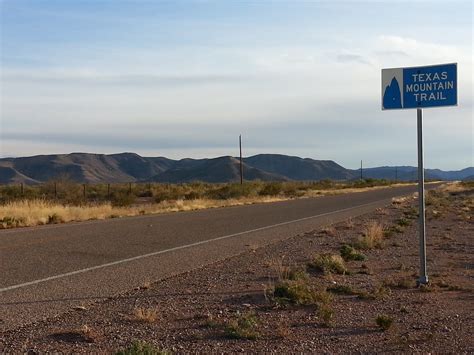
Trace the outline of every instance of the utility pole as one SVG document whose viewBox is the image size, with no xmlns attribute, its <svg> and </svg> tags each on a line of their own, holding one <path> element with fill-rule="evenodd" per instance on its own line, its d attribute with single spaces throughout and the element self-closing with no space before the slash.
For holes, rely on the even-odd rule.
<svg viewBox="0 0 474 355">
<path fill-rule="evenodd" d="M 240 158 L 240 180 L 241 186 L 243 183 L 243 171 L 242 154 L 242 144 L 241 135 L 239 135 L 239 140 Z"/>
</svg>

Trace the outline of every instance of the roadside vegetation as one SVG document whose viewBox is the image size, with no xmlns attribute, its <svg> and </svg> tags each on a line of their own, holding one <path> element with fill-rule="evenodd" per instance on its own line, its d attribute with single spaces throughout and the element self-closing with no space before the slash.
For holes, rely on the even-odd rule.
<svg viewBox="0 0 474 355">
<path fill-rule="evenodd" d="M 330 352 L 340 352 L 342 334 L 346 352 L 381 352 L 389 350 L 396 352 L 466 352 L 470 343 L 469 314 L 458 310 L 468 307 L 473 291 L 469 266 L 473 257 L 469 252 L 470 228 L 474 206 L 474 190 L 461 184 L 427 193 L 430 202 L 426 215 L 431 216 L 434 209 L 440 215 L 427 224 L 436 255 L 429 263 L 430 281 L 429 286 L 417 286 L 418 264 L 418 246 L 413 237 L 416 232 L 416 201 L 413 196 L 394 200 L 392 204 L 367 215 L 330 225 L 323 225 L 316 230 L 270 245 L 250 245 L 247 253 L 156 282 L 146 282 L 125 297 L 118 297 L 60 317 L 37 323 L 24 331 L 24 337 L 16 341 L 17 333 L 8 334 L 7 344 L 13 341 L 12 349 L 36 348 L 42 350 L 96 352 L 113 349 L 119 354 L 209 353 L 216 349 L 224 349 L 228 352 L 272 352 L 279 353 L 306 352 L 316 353 L 323 348 Z"/>
<path fill-rule="evenodd" d="M 154 183 L 126 184 L 78 184 L 64 178 L 39 185 L 0 185 L 0 229 L 91 220 L 191 210 L 278 201 L 296 198 L 311 197 L 349 192 L 363 191 L 368 188 L 391 186 L 391 181 L 369 179 L 351 182 L 338 182 L 327 180 L 312 182 L 264 182 L 260 181 L 246 182 L 242 185 L 237 183 L 213 184 L 197 182 L 186 184 L 162 184 Z"/>
</svg>

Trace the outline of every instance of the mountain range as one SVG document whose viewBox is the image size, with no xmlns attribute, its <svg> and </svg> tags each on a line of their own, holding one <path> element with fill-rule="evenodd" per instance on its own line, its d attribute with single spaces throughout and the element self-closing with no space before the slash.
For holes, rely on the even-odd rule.
<svg viewBox="0 0 474 355">
<path fill-rule="evenodd" d="M 209 159 L 187 159 L 176 160 L 160 157 L 143 157 L 134 153 L 110 154 L 73 153 L 69 154 L 48 155 L 14 158 L 0 158 L 0 184 L 12 184 L 16 183 L 35 184 L 61 178 L 67 178 L 77 182 L 88 183 L 153 182 L 180 183 L 196 181 L 210 182 L 214 183 L 240 181 L 240 165 L 238 158 L 227 156 Z M 360 170 L 347 169 L 331 160 L 317 160 L 277 154 L 260 154 L 243 159 L 244 180 L 281 181 L 296 180 L 300 181 L 329 179 L 336 180 L 351 180 L 360 178 Z M 402 166 L 400 167 L 379 167 L 362 169 L 363 177 L 407 181 L 416 179 L 417 167 Z M 427 179 L 446 180 L 474 180 L 474 166 L 458 171 L 444 171 L 437 169 L 427 169 L 425 173 Z"/>
</svg>

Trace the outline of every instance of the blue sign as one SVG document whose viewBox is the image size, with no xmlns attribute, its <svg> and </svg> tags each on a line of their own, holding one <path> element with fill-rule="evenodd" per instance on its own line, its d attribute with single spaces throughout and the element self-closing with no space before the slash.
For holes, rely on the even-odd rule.
<svg viewBox="0 0 474 355">
<path fill-rule="evenodd" d="M 457 105 L 457 63 L 449 64 L 419 67 L 400 68 L 382 69 L 382 110 L 422 108 L 446 106 L 453 106 Z"/>
</svg>

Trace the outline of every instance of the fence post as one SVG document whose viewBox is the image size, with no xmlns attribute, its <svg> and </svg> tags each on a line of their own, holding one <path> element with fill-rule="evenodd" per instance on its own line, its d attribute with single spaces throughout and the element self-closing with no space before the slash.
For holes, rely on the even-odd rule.
<svg viewBox="0 0 474 355">
<path fill-rule="evenodd" d="M 132 184 L 133 183 L 129 182 L 129 191 L 128 192 L 130 196 L 132 192 Z"/>
<path fill-rule="evenodd" d="M 85 200 L 86 198 L 86 184 L 83 184 L 83 196 Z"/>
<path fill-rule="evenodd" d="M 54 194 L 56 200 L 57 198 L 57 184 L 58 183 L 54 182 Z"/>
<path fill-rule="evenodd" d="M 22 197 L 24 194 L 24 185 L 22 182 L 20 185 L 20 191 Z"/>
<path fill-rule="evenodd" d="M 110 183 L 108 183 L 107 186 L 107 197 L 110 198 Z"/>
</svg>

